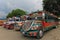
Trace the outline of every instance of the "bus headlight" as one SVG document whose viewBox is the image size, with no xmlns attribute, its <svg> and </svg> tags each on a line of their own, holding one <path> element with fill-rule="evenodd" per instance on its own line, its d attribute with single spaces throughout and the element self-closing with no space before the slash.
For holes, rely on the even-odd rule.
<svg viewBox="0 0 60 40">
<path fill-rule="evenodd" d="M 37 25 L 32 27 L 31 26 L 31 30 L 38 30 L 36 29 L 40 26 Z"/>
</svg>

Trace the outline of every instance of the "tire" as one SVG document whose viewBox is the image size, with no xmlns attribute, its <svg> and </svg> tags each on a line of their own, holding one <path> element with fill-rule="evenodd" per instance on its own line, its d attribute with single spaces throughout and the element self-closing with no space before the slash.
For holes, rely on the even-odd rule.
<svg viewBox="0 0 60 40">
<path fill-rule="evenodd" d="M 53 28 L 57 28 L 58 26 L 57 25 Z"/>
<path fill-rule="evenodd" d="M 58 27 L 56 24 L 56 29 Z"/>
<path fill-rule="evenodd" d="M 12 27 L 11 25 L 10 29 L 14 29 L 13 25 Z"/>
<path fill-rule="evenodd" d="M 44 30 L 40 30 L 37 35 L 37 38 L 40 39 L 42 38 L 44 34 L 43 31 Z"/>
</svg>

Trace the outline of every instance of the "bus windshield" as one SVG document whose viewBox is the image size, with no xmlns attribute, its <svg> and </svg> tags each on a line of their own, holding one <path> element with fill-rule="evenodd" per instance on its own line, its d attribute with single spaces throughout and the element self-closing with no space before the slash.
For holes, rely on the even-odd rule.
<svg viewBox="0 0 60 40">
<path fill-rule="evenodd" d="M 41 22 L 42 21 L 34 21 L 31 26 L 31 27 L 40 26 L 42 25 Z"/>
<path fill-rule="evenodd" d="M 25 20 L 27 21 L 24 22 L 23 29 L 24 31 L 25 29 L 25 31 L 30 28 L 32 21 Z"/>
</svg>

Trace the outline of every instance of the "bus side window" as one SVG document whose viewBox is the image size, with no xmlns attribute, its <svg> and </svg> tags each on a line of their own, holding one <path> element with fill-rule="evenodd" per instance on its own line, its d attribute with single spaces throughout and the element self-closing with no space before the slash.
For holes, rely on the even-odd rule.
<svg viewBox="0 0 60 40">
<path fill-rule="evenodd" d="M 51 22 L 56 21 L 58 20 L 54 17 L 50 15 L 46 14 L 45 18 L 45 22 Z"/>
</svg>

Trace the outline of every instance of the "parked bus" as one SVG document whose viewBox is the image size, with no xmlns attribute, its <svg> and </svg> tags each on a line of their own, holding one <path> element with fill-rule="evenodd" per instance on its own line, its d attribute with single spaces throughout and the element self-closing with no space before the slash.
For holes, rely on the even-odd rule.
<svg viewBox="0 0 60 40">
<path fill-rule="evenodd" d="M 17 16 L 14 20 L 16 20 L 13 22 L 15 22 L 14 26 L 14 30 L 19 31 L 21 26 L 22 26 L 24 21 L 21 21 L 19 17 L 18 19 Z"/>
<path fill-rule="evenodd" d="M 14 19 L 10 18 L 9 18 L 4 22 L 4 26 L 3 24 L 4 28 L 9 29 L 13 29 L 14 27 L 13 23 L 14 25 Z"/>
<path fill-rule="evenodd" d="M 57 20 L 55 19 L 58 19 L 54 16 L 50 14 L 46 13 L 41 13 L 41 16 L 37 16 L 36 15 L 35 20 L 26 20 L 20 31 L 21 31 L 23 35 L 28 36 L 36 36 L 38 38 L 42 38 L 44 34 L 44 32 L 53 28 L 57 28 Z"/>
</svg>

